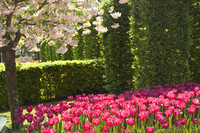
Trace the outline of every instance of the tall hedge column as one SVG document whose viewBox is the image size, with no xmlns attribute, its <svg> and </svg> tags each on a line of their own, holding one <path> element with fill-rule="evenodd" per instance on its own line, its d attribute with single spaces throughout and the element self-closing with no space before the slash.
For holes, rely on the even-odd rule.
<svg viewBox="0 0 200 133">
<path fill-rule="evenodd" d="M 177 83 L 186 82 L 190 80 L 190 71 L 188 63 L 189 57 L 189 50 L 192 43 L 190 35 L 191 35 L 190 19 L 189 14 L 189 6 L 191 3 L 185 0 L 164 0 L 160 1 L 154 0 L 131 0 L 131 6 L 133 7 L 131 11 L 131 25 L 130 36 L 132 39 L 132 44 L 134 45 L 135 69 L 135 84 L 136 88 L 151 87 L 154 85 L 160 84 L 162 85 L 166 83 Z"/>
<path fill-rule="evenodd" d="M 119 0 L 110 0 L 110 2 L 105 3 L 104 8 L 105 13 L 104 13 L 103 17 L 104 21 L 103 25 L 108 28 L 108 32 L 103 34 L 103 38 L 102 41 L 104 46 L 104 50 L 106 78 L 107 85 L 106 88 L 109 92 L 117 94 L 124 92 L 126 90 L 131 89 L 132 85 L 133 73 L 132 65 L 133 57 L 131 53 L 131 47 L 128 34 L 129 28 L 130 30 L 129 23 L 129 10 L 130 8 L 128 4 L 119 4 Z M 111 6 L 115 7 L 114 8 L 113 12 L 119 12 L 123 14 L 117 19 L 113 19 L 109 12 L 108 11 Z M 116 28 L 111 28 L 111 26 L 115 23 L 119 23 L 120 27 Z"/>
<path fill-rule="evenodd" d="M 78 47 L 75 48 L 75 58 L 76 60 L 80 60 L 84 59 L 84 49 L 83 36 L 82 35 L 83 29 L 82 28 L 76 31 L 79 33 L 77 34 L 76 38 L 78 41 Z"/>
<path fill-rule="evenodd" d="M 199 24 L 200 20 L 200 2 L 199 0 L 195 0 L 194 4 L 192 6 L 191 4 L 190 11 L 190 15 L 192 19 L 192 34 L 193 44 L 194 42 L 193 46 L 192 46 L 190 51 L 191 57 L 189 62 L 191 71 L 192 71 L 193 76 L 192 81 L 195 82 L 199 82 L 200 72 L 200 64 L 199 66 L 200 60 L 200 55 L 199 57 L 200 49 L 200 22 Z"/>
<path fill-rule="evenodd" d="M 85 47 L 84 46 L 85 50 L 85 58 L 88 59 L 92 59 L 99 58 L 100 56 L 100 45 L 98 33 L 95 29 L 95 25 L 91 25 L 91 26 L 86 29 L 88 29 L 92 32 L 91 33 L 87 35 L 84 35 L 83 38 L 84 45 Z M 90 23 L 93 23 L 91 22 L 95 21 L 95 17 L 93 17 L 90 19 Z"/>
</svg>

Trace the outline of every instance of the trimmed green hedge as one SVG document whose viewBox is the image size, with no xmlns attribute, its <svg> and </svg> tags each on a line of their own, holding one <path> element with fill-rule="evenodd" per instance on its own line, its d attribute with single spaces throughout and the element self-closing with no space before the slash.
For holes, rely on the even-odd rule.
<svg viewBox="0 0 200 133">
<path fill-rule="evenodd" d="M 31 104 L 36 104 L 45 100 L 65 98 L 70 95 L 75 95 L 84 93 L 89 94 L 93 93 L 95 94 L 100 93 L 104 93 L 106 92 L 103 86 L 105 85 L 104 78 L 104 60 L 87 60 L 85 61 L 58 61 L 54 62 L 36 63 L 25 63 L 20 66 L 17 72 L 18 84 L 18 92 L 19 96 L 20 104 L 26 105 Z M 5 109 L 8 105 L 6 90 L 5 73 L 3 65 L 0 64 L 0 98 L 1 96 L 0 103 L 0 109 Z"/>
</svg>

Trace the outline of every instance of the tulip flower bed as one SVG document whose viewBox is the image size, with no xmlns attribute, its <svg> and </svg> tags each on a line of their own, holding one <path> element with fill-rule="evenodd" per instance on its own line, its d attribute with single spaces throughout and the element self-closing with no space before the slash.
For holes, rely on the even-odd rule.
<svg viewBox="0 0 200 133">
<path fill-rule="evenodd" d="M 134 91 L 127 91 L 117 96 L 113 94 L 98 94 L 96 95 L 92 94 L 88 95 L 84 94 L 76 96 L 76 100 L 72 101 L 74 96 L 69 96 L 68 100 L 73 102 L 63 101 L 59 103 L 49 104 L 51 103 L 37 105 L 33 110 L 32 106 L 26 107 L 29 113 L 23 114 L 23 107 L 17 107 L 18 112 L 14 119 L 20 123 L 21 127 L 21 132 L 26 132 L 31 133 L 31 132 L 54 133 L 122 133 L 137 133 L 174 132 L 183 132 L 187 133 L 196 132 L 196 133 L 200 132 L 200 111 L 199 106 L 200 88 L 200 84 L 194 83 L 183 83 L 178 85 L 173 84 L 171 88 L 167 83 L 163 87 L 159 85 L 153 87 L 153 90 L 144 88 Z M 28 122 L 28 125 L 24 126 L 22 125 Z"/>
</svg>

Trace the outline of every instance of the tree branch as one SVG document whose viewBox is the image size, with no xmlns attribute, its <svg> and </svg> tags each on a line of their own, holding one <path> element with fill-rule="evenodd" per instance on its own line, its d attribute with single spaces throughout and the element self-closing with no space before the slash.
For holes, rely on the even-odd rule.
<svg viewBox="0 0 200 133">
<path fill-rule="evenodd" d="M 16 35 L 14 42 L 17 43 L 20 41 L 22 34 L 21 35 L 20 30 L 18 30 L 15 35 Z"/>
<path fill-rule="evenodd" d="M 13 0 L 15 4 L 16 5 L 21 2 L 26 1 L 24 0 Z"/>
<path fill-rule="evenodd" d="M 38 8 L 37 12 L 43 8 L 47 3 L 47 0 L 45 0 L 44 3 L 43 2 L 39 8 Z"/>
</svg>

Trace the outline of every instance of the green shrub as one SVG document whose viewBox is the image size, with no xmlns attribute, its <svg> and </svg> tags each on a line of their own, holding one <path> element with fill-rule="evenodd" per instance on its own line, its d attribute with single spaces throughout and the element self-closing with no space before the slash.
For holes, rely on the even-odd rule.
<svg viewBox="0 0 200 133">
<path fill-rule="evenodd" d="M 101 93 L 105 93 L 105 89 L 103 88 L 104 84 L 104 60 L 91 60 L 79 61 L 73 60 L 75 61 L 58 61 L 54 62 L 36 63 L 26 63 L 22 64 L 20 68 L 17 72 L 18 84 L 18 92 L 20 103 L 24 105 L 32 104 L 36 104 L 45 100 L 65 98 L 70 95 L 75 95 L 84 93 L 88 94 L 95 93 L 93 94 Z M 0 97 L 1 95 L 0 104 L 0 108 L 4 108 L 8 107 L 8 103 L 6 91 L 5 71 L 3 71 L 1 66 L 0 71 Z"/>
</svg>

